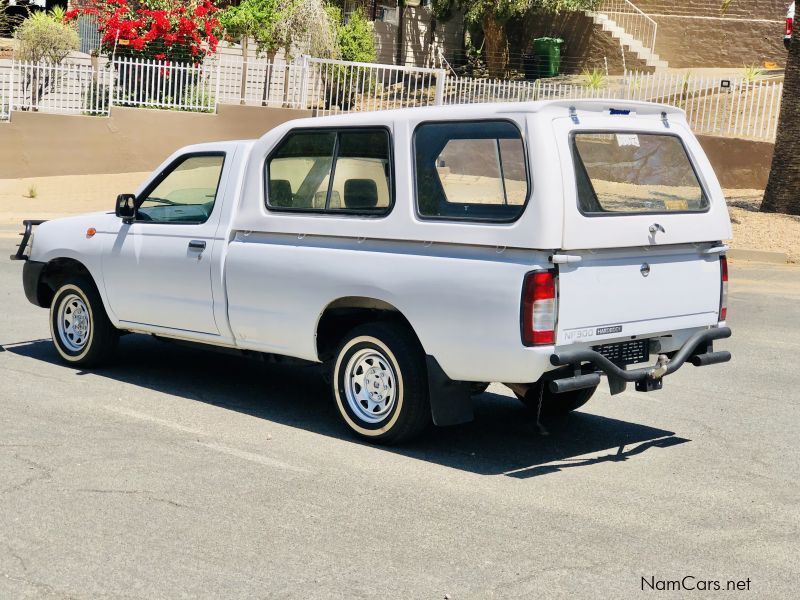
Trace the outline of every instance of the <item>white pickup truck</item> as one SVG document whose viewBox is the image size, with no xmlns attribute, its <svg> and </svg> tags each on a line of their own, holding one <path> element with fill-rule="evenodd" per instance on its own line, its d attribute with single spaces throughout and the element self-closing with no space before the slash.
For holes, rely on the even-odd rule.
<svg viewBox="0 0 800 600">
<path fill-rule="evenodd" d="M 712 341 L 730 336 L 726 321 L 727 269 L 724 241 L 732 236 L 726 204 L 714 172 L 680 110 L 655 104 L 609 101 L 555 101 L 420 108 L 298 120 L 283 124 L 257 140 L 203 144 L 182 149 L 168 158 L 136 194 L 119 195 L 115 213 L 98 213 L 44 222 L 29 221 L 16 258 L 24 259 L 23 284 L 30 302 L 50 309 L 51 336 L 62 360 L 83 368 L 109 359 L 121 332 L 143 333 L 274 358 L 288 357 L 328 364 L 333 396 L 344 421 L 359 437 L 392 444 L 418 435 L 431 421 L 442 426 L 472 419 L 471 394 L 499 381 L 540 414 L 567 412 L 583 406 L 606 375 L 612 395 L 633 382 L 638 391 L 660 390 L 664 378 L 688 362 L 698 367 L 730 360 L 729 352 L 713 351 Z"/>
</svg>

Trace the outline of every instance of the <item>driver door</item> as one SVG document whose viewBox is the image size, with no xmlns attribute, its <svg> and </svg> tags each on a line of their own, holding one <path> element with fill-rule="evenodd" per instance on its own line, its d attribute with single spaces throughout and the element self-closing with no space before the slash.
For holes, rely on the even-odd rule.
<svg viewBox="0 0 800 600">
<path fill-rule="evenodd" d="M 121 322 L 208 334 L 219 334 L 213 311 L 214 301 L 211 282 L 212 251 L 219 222 L 229 161 L 224 152 L 199 152 L 177 157 L 136 199 L 136 217 L 131 224 L 122 223 L 116 235 L 110 236 L 104 253 L 103 268 L 106 293 L 111 309 Z"/>
</svg>

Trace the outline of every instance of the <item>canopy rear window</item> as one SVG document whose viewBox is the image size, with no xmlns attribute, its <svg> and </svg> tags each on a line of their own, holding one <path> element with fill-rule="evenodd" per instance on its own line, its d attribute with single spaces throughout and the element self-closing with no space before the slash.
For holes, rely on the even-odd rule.
<svg viewBox="0 0 800 600">
<path fill-rule="evenodd" d="M 634 214 L 688 212 L 702 212 L 708 209 L 708 199 L 698 179 L 682 141 L 674 135 L 658 134 L 593 132 L 573 134 L 573 146 L 579 205 L 581 212 L 592 215 L 603 214 Z"/>
</svg>

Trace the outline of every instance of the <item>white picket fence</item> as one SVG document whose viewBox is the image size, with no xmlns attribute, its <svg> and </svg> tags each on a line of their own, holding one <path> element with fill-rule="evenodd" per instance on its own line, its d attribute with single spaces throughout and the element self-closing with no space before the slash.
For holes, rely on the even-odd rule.
<svg viewBox="0 0 800 600">
<path fill-rule="evenodd" d="M 517 81 L 459 78 L 442 69 L 405 67 L 301 57 L 293 61 L 248 59 L 229 55 L 195 64 L 180 64 L 118 57 L 101 67 L 68 63 L 57 65 L 15 62 L 9 67 L 0 67 L 0 120 L 7 120 L 15 110 L 71 114 L 108 115 L 112 106 L 123 106 L 213 112 L 220 103 L 311 109 L 317 115 L 420 106 L 491 102 L 518 102 L 552 99 L 598 98 L 653 101 L 681 107 L 696 133 L 773 141 L 777 127 L 783 83 L 781 79 L 721 79 L 675 72 L 657 73 L 631 73 L 618 77 L 608 77 L 592 86 L 582 78 Z"/>
<path fill-rule="evenodd" d="M 214 70 L 213 79 L 217 82 L 215 96 L 218 103 L 243 104 L 278 107 L 301 108 L 306 97 L 304 81 L 307 75 L 307 69 L 302 60 L 291 62 L 249 58 L 246 62 L 240 57 L 224 56 L 206 63 Z"/>
<path fill-rule="evenodd" d="M 657 74 L 643 73 L 630 73 L 622 77 L 608 78 L 598 87 L 554 80 L 520 81 L 485 80 L 448 78 L 443 104 L 456 104 L 482 102 L 508 102 L 565 99 L 585 99 L 589 98 L 647 101 L 676 106 L 686 111 L 688 121 L 695 133 L 773 141 L 777 130 L 783 86 L 783 80 L 758 79 L 749 81 L 743 78 L 724 80 L 717 78 L 666 72 Z"/>
<path fill-rule="evenodd" d="M 0 69 L 0 121 L 8 120 L 10 117 L 10 111 L 11 87 L 13 83 L 11 80 L 12 74 L 11 69 Z"/>
<path fill-rule="evenodd" d="M 113 73 L 115 77 L 115 83 L 110 92 L 113 105 L 155 108 L 178 109 L 193 111 L 212 112 L 216 109 L 216 88 L 212 70 L 202 63 L 196 65 L 192 64 L 171 63 L 167 61 L 148 61 L 130 58 L 118 58 L 113 61 Z"/>
<path fill-rule="evenodd" d="M 4 85 L 9 111 L 28 111 L 70 114 L 105 115 L 109 114 L 109 94 L 111 78 L 111 72 L 107 70 L 94 70 L 91 65 L 71 64 L 56 65 L 45 63 L 15 62 L 6 75 L 6 85 Z"/>
</svg>

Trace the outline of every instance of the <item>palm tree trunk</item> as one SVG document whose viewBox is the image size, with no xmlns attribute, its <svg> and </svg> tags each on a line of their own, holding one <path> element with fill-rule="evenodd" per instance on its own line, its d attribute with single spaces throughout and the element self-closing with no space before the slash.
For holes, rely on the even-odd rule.
<svg viewBox="0 0 800 600">
<path fill-rule="evenodd" d="M 785 72 L 785 80 L 773 159 L 770 175 L 760 211 L 800 215 L 800 26 L 795 26 Z"/>
</svg>

